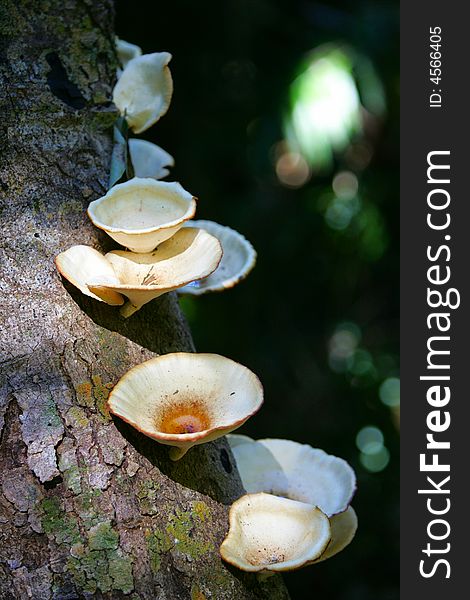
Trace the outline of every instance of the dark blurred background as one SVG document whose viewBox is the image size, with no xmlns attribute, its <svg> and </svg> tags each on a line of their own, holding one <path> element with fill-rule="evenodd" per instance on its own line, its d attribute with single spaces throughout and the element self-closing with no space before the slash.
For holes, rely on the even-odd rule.
<svg viewBox="0 0 470 600">
<path fill-rule="evenodd" d="M 142 136 L 162 146 L 175 157 L 176 165 L 168 179 L 177 181 L 199 198 L 197 218 L 213 220 L 239 230 L 252 242 L 258 253 L 258 264 L 246 281 L 224 293 L 180 299 L 189 320 L 198 351 L 221 353 L 248 366 L 260 377 L 265 389 L 265 406 L 239 432 L 256 438 L 275 437 L 294 439 L 347 459 L 357 472 L 358 488 L 353 504 L 359 516 L 359 530 L 352 544 L 334 559 L 284 576 L 293 600 L 316 598 L 328 600 L 390 600 L 398 598 L 398 454 L 399 430 L 398 283 L 398 144 L 399 38 L 397 1 L 310 2 L 301 0 L 223 0 L 200 3 L 188 0 L 127 2 L 117 0 L 117 35 L 141 46 L 145 53 L 165 50 L 172 53 L 171 67 L 175 90 L 169 113 Z"/>
</svg>

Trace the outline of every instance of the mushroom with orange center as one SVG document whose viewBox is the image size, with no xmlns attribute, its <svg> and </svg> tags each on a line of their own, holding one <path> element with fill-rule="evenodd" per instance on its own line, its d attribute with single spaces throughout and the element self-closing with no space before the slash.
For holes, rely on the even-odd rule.
<svg viewBox="0 0 470 600">
<path fill-rule="evenodd" d="M 88 214 L 93 224 L 104 231 L 120 244 L 134 252 L 143 253 L 151 252 L 161 243 L 171 237 L 194 215 L 196 208 L 196 199 L 178 183 L 157 181 L 151 178 L 140 178 L 136 177 L 126 182 L 116 185 L 109 190 L 106 195 L 90 203 L 88 210 Z"/>
<path fill-rule="evenodd" d="M 263 390 L 259 379 L 247 368 L 227 358 L 216 354 L 170 353 L 147 361 L 133 368 L 121 378 L 112 391 L 108 399 L 109 410 L 144 434 L 163 444 L 171 445 L 170 456 L 171 460 L 178 460 L 194 445 L 210 442 L 236 429 L 259 410 L 263 401 Z"/>
<path fill-rule="evenodd" d="M 353 469 L 343 459 L 327 454 L 323 450 L 289 440 L 275 439 L 253 440 L 244 436 L 227 436 L 244 486 L 248 493 L 266 492 L 317 506 L 329 517 L 346 511 L 354 494 L 356 487 L 356 479 Z"/>
<path fill-rule="evenodd" d="M 127 121 L 130 128 L 136 133 L 143 132 L 160 119 L 168 111 L 173 91 L 173 83 L 168 64 L 172 57 L 167 51 L 158 53 L 146 54 L 132 58 L 127 62 L 113 90 L 113 100 L 122 115 Z"/>
<path fill-rule="evenodd" d="M 264 493 L 244 495 L 231 506 L 229 515 L 230 529 L 220 548 L 221 557 L 227 562 L 244 571 L 267 573 L 293 570 L 305 566 L 318 559 L 326 549 L 331 537 L 330 525 L 327 517 L 319 508 L 300 502 Z"/>
<path fill-rule="evenodd" d="M 219 239 L 223 249 L 223 257 L 217 269 L 207 278 L 186 286 L 180 290 L 180 293 L 195 295 L 221 291 L 232 288 L 245 278 L 255 266 L 256 260 L 256 252 L 250 242 L 242 235 L 229 227 L 221 225 L 215 222 L 205 220 L 189 221 L 187 226 L 196 226 L 204 229 Z"/>
</svg>

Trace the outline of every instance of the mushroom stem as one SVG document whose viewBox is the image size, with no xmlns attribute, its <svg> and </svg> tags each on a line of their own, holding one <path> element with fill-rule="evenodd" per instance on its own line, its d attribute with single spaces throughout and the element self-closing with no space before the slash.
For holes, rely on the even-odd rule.
<svg viewBox="0 0 470 600">
<path fill-rule="evenodd" d="M 141 308 L 141 306 L 136 306 L 129 301 L 128 301 L 121 307 L 120 311 L 121 317 L 122 315 L 125 319 L 129 317 Z"/>
<path fill-rule="evenodd" d="M 172 461 L 177 461 L 183 457 L 186 454 L 190 447 L 185 447 L 185 448 L 174 446 L 172 446 L 169 452 L 169 456 Z"/>
</svg>

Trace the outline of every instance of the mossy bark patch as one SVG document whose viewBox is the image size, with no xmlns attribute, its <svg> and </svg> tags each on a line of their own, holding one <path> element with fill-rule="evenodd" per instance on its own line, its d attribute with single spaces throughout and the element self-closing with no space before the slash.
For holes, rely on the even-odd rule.
<svg viewBox="0 0 470 600">
<path fill-rule="evenodd" d="M 94 526 L 88 531 L 88 542 L 91 550 L 114 550 L 118 548 L 119 544 L 119 533 L 113 529 L 109 521 L 105 521 Z"/>
<path fill-rule="evenodd" d="M 58 544 L 66 544 L 71 546 L 82 541 L 81 535 L 78 526 L 78 521 L 76 517 L 67 515 L 60 505 L 59 500 L 54 497 L 44 499 L 40 505 L 43 515 L 41 520 L 43 529 L 46 534 L 51 534 Z"/>
</svg>

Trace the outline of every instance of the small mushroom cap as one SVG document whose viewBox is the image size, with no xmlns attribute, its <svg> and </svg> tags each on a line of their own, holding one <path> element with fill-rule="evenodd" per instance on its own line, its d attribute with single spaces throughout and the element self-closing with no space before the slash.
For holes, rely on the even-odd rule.
<svg viewBox="0 0 470 600">
<path fill-rule="evenodd" d="M 358 524 L 357 516 L 353 508 L 350 505 L 347 510 L 330 518 L 331 539 L 324 553 L 317 559 L 313 562 L 320 562 L 330 558 L 344 549 L 353 539 L 357 530 Z"/>
<path fill-rule="evenodd" d="M 133 305 L 139 308 L 152 299 L 186 284 L 191 281 L 208 275 L 218 266 L 222 256 L 222 250 L 220 244 L 216 238 L 203 230 L 192 228 L 182 228 L 174 236 L 164 242 L 151 253 L 135 253 L 123 251 L 113 251 L 106 254 L 106 259 L 113 269 L 117 279 L 113 282 L 101 282 L 97 277 L 89 286 L 92 292 L 99 295 L 106 291 L 110 291 L 127 296 Z"/>
<path fill-rule="evenodd" d="M 345 511 L 349 505 L 356 488 L 356 480 L 354 472 L 347 462 L 340 458 L 327 454 L 322 450 L 288 440 L 272 439 L 244 441 L 237 438 L 233 446 L 230 435 L 229 440 L 243 484 L 247 492 L 251 493 L 263 491 L 318 506 L 328 517 Z"/>
<path fill-rule="evenodd" d="M 95 294 L 89 289 L 87 284 L 91 281 L 96 278 L 105 283 L 112 285 L 119 281 L 112 266 L 103 255 L 91 247 L 83 245 L 76 245 L 61 253 L 56 257 L 55 262 L 57 268 L 60 274 L 76 287 L 84 294 L 93 298 L 111 305 L 121 305 L 125 302 L 123 296 L 119 293 L 110 289 L 105 291 L 99 295 Z"/>
<path fill-rule="evenodd" d="M 250 242 L 242 235 L 236 231 L 226 226 L 221 225 L 215 222 L 205 220 L 189 221 L 187 226 L 196 226 L 204 229 L 219 239 L 223 249 L 223 257 L 221 263 L 214 273 L 205 279 L 189 285 L 182 289 L 180 293 L 195 295 L 200 295 L 209 292 L 222 291 L 235 286 L 247 276 L 254 267 L 256 262 L 256 252 Z"/>
<path fill-rule="evenodd" d="M 232 505 L 229 516 L 230 528 L 227 536 L 221 545 L 220 552 L 223 559 L 242 570 L 253 572 L 285 571 L 297 569 L 317 559 L 324 551 L 331 537 L 329 520 L 319 508 L 303 503 L 263 493 L 244 495 Z"/>
<path fill-rule="evenodd" d="M 95 226 L 105 231 L 116 241 L 134 252 L 143 253 L 151 252 L 159 244 L 171 237 L 181 228 L 184 223 L 194 215 L 196 208 L 196 199 L 177 182 L 163 182 L 148 178 L 140 178 L 136 177 L 126 182 L 112 187 L 106 195 L 90 203 L 88 210 L 88 215 Z"/>
<path fill-rule="evenodd" d="M 172 57 L 168 52 L 159 52 L 135 57 L 128 62 L 121 75 L 113 91 L 113 100 L 120 112 L 126 119 L 131 129 L 136 133 L 143 132 L 160 119 L 168 111 L 173 91 L 173 84 L 171 75 L 168 65 Z"/>
<path fill-rule="evenodd" d="M 153 178 L 158 180 L 165 177 L 170 173 L 166 166 L 174 166 L 174 160 L 172 156 L 156 144 L 140 139 L 132 138 L 128 140 L 130 154 L 135 176 L 141 178 Z"/>
<path fill-rule="evenodd" d="M 147 361 L 135 367 L 125 374 L 113 389 L 108 399 L 109 410 L 146 435 L 164 444 L 175 446 L 183 450 L 182 454 L 192 446 L 214 440 L 237 428 L 260 409 L 263 401 L 263 390 L 259 379 L 247 368 L 227 358 L 216 354 L 170 353 Z"/>
<path fill-rule="evenodd" d="M 127 66 L 128 62 L 132 59 L 142 55 L 142 51 L 140 47 L 134 44 L 125 41 L 116 37 L 116 48 L 119 61 L 123 70 Z M 123 72 L 120 70 L 119 75 Z"/>
</svg>

